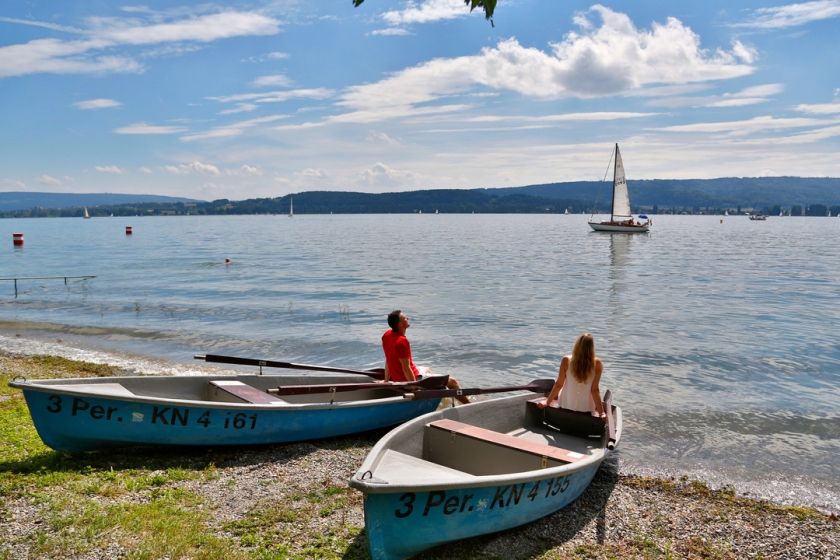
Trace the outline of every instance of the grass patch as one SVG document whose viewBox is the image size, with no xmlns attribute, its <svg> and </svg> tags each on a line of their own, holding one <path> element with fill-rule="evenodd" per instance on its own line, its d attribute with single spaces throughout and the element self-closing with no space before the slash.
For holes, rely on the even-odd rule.
<svg viewBox="0 0 840 560">
<path fill-rule="evenodd" d="M 75 495 L 71 497 L 51 497 L 47 508 L 47 529 L 36 532 L 32 537 L 34 552 L 48 557 L 84 554 L 108 544 L 115 544 L 129 551 L 128 557 L 136 559 L 177 558 L 222 558 L 233 560 L 245 557 L 230 540 L 213 534 L 207 529 L 209 518 L 207 511 L 199 507 L 203 503 L 197 495 L 181 489 L 167 489 L 153 492 L 147 502 L 119 502 L 104 504 L 95 499 L 80 499 Z"/>
<path fill-rule="evenodd" d="M 351 489 L 347 487 L 336 486 L 327 483 L 325 487 L 309 493 L 306 496 L 307 501 L 317 507 L 319 517 L 327 517 L 337 511 L 345 509 L 349 504 L 349 496 Z"/>
</svg>

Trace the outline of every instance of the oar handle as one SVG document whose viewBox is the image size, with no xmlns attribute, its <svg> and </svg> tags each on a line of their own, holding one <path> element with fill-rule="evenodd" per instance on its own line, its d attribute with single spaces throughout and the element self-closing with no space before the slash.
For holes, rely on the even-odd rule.
<svg viewBox="0 0 840 560">
<path fill-rule="evenodd" d="M 249 365 L 254 366 L 327 372 L 347 373 L 363 375 L 377 379 L 384 379 L 384 370 L 380 369 L 368 370 L 360 370 L 327 366 L 305 364 L 301 364 L 286 362 L 220 355 L 207 354 L 205 355 L 195 355 L 194 359 L 203 360 L 207 362 L 222 363 L 240 365 Z"/>
<path fill-rule="evenodd" d="M 372 381 L 361 383 L 331 384 L 289 385 L 266 389 L 267 393 L 280 396 L 287 395 L 313 394 L 378 389 L 385 389 L 397 391 L 420 390 L 427 388 L 431 389 L 445 387 L 449 375 L 442 376 L 429 376 L 417 381 L 405 382 L 376 382 Z"/>
<path fill-rule="evenodd" d="M 537 379 L 529 384 L 521 386 L 513 386 L 482 388 L 440 389 L 433 389 L 423 390 L 405 394 L 403 398 L 410 399 L 431 399 L 449 397 L 467 396 L 501 392 L 526 391 L 530 391 L 540 393 L 546 393 L 551 390 L 554 384 L 554 380 L 550 379 Z"/>
</svg>

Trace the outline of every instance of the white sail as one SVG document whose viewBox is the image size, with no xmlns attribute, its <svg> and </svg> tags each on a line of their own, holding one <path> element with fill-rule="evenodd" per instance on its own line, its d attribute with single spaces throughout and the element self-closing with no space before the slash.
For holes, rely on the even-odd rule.
<svg viewBox="0 0 840 560">
<path fill-rule="evenodd" d="M 290 207 L 288 216 L 291 217 L 295 216 L 294 215 L 293 206 L 293 200 L 290 196 Z"/>
<path fill-rule="evenodd" d="M 612 221 L 619 221 L 626 220 L 631 218 L 629 195 L 626 180 L 625 173 L 618 146 L 616 143 L 613 189 L 612 214 Z"/>
</svg>

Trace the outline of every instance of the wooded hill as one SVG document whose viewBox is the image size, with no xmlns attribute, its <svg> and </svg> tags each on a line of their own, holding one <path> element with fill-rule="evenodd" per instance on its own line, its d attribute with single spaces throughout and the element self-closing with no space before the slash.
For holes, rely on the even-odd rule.
<svg viewBox="0 0 840 560">
<path fill-rule="evenodd" d="M 611 183 L 605 182 L 583 181 L 501 188 L 422 190 L 376 194 L 340 191 L 311 191 L 274 198 L 263 198 L 235 201 L 224 199 L 208 202 L 170 197 L 151 197 L 159 200 L 134 200 L 129 203 L 111 203 L 71 197 L 91 197 L 96 195 L 63 195 L 71 206 L 57 208 L 37 203 L 35 195 L 48 193 L 31 193 L 33 205 L 27 209 L 8 209 L 0 215 L 7 217 L 81 216 L 85 205 L 92 216 L 247 214 L 284 214 L 289 212 L 290 200 L 294 199 L 295 214 L 391 213 L 562 213 L 567 210 L 573 213 L 610 212 Z M 725 178 L 705 180 L 629 180 L 633 212 L 662 213 L 684 213 L 761 212 L 775 215 L 784 210 L 786 214 L 823 216 L 840 212 L 840 178 L 767 177 L 763 178 Z M 0 193 L 0 211 L 3 195 L 21 193 Z M 145 196 L 141 195 L 97 195 L 104 196 Z"/>
</svg>

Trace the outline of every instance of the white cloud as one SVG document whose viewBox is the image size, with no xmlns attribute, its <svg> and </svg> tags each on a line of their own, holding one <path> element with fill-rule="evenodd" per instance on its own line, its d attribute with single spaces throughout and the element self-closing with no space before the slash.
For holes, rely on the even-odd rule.
<svg viewBox="0 0 840 560">
<path fill-rule="evenodd" d="M 676 132 L 728 133 L 736 135 L 744 135 L 757 132 L 809 127 L 826 124 L 821 120 L 806 118 L 778 118 L 771 116 L 761 116 L 750 119 L 734 121 L 729 121 L 702 123 L 697 123 L 664 127 L 656 129 L 661 131 Z"/>
<path fill-rule="evenodd" d="M 186 41 L 209 42 L 222 39 L 245 36 L 273 35 L 279 32 L 279 22 L 274 19 L 257 13 L 249 12 L 226 11 L 218 13 L 188 18 L 179 21 L 146 25 L 112 25 L 94 31 L 96 36 L 116 44 L 140 45 Z"/>
<path fill-rule="evenodd" d="M 617 112 L 590 112 L 586 113 L 570 113 L 536 116 L 491 116 L 487 115 L 466 119 L 470 122 L 492 122 L 513 121 L 536 122 L 567 122 L 590 121 L 605 121 L 656 116 L 659 113 Z"/>
<path fill-rule="evenodd" d="M 115 129 L 114 132 L 118 134 L 137 135 L 174 134 L 184 132 L 186 128 L 178 126 L 156 125 L 151 125 L 143 122 L 139 122 Z"/>
<path fill-rule="evenodd" d="M 452 19 L 469 15 L 469 9 L 462 0 L 426 0 L 418 5 L 413 2 L 407 2 L 404 10 L 394 10 L 385 12 L 381 16 L 384 21 L 393 26 L 417 23 L 428 23 L 443 20 Z"/>
<path fill-rule="evenodd" d="M 39 184 L 40 183 L 47 186 L 58 186 L 64 183 L 59 179 L 54 177 L 47 174 L 43 174 L 38 177 Z"/>
<path fill-rule="evenodd" d="M 831 102 L 833 103 L 817 104 L 803 104 L 797 105 L 795 109 L 798 111 L 810 114 L 840 114 L 840 102 Z"/>
<path fill-rule="evenodd" d="M 205 163 L 198 161 L 194 161 L 190 163 L 175 165 L 167 165 L 163 167 L 163 170 L 174 175 L 199 175 L 220 176 L 221 173 L 215 165 Z"/>
<path fill-rule="evenodd" d="M 369 32 L 369 34 L 375 36 L 406 36 L 411 34 L 409 31 L 403 28 L 393 27 L 388 28 L 380 29 Z"/>
<path fill-rule="evenodd" d="M 203 140 L 217 138 L 222 138 L 239 136 L 246 129 L 288 118 L 288 115 L 273 115 L 246 120 L 211 129 L 207 131 L 188 134 L 181 137 L 181 140 L 186 142 L 198 140 Z"/>
<path fill-rule="evenodd" d="M 266 16 L 250 12 L 227 11 L 196 17 L 189 17 L 178 21 L 141 25 L 135 19 L 101 18 L 90 18 L 90 28 L 78 31 L 87 38 L 76 41 L 65 41 L 54 39 L 37 39 L 29 42 L 0 47 L 0 78 L 38 73 L 77 74 L 115 72 L 141 72 L 143 66 L 127 56 L 108 54 L 121 45 L 146 45 L 182 42 L 198 42 L 203 43 L 240 36 L 271 35 L 279 32 L 279 22 Z M 190 46 L 178 45 L 176 49 L 190 49 Z"/>
<path fill-rule="evenodd" d="M 225 171 L 225 174 L 231 176 L 254 177 L 262 176 L 262 170 L 257 167 L 244 164 L 238 169 L 229 169 Z"/>
<path fill-rule="evenodd" d="M 740 27 L 766 29 L 777 29 L 804 25 L 816 21 L 835 18 L 840 16 L 840 0 L 818 0 L 815 1 L 756 9 L 749 20 L 736 24 L 735 27 Z"/>
<path fill-rule="evenodd" d="M 369 142 L 387 144 L 385 145 L 397 146 L 402 145 L 402 142 L 395 138 L 384 132 L 373 131 L 369 131 L 367 135 L 367 139 Z"/>
<path fill-rule="evenodd" d="M 107 43 L 100 40 L 72 41 L 61 41 L 54 39 L 38 39 L 26 43 L 0 47 L 0 78 L 39 73 L 69 74 L 117 72 L 125 73 L 142 71 L 142 65 L 126 57 L 114 56 L 94 56 L 86 58 L 82 56 L 90 50 L 108 47 Z"/>
<path fill-rule="evenodd" d="M 416 175 L 409 171 L 404 171 L 393 168 L 383 163 L 379 162 L 370 168 L 365 170 L 360 173 L 357 181 L 357 185 L 368 188 L 377 189 L 393 188 L 404 189 L 416 186 Z"/>
<path fill-rule="evenodd" d="M 718 49 L 713 52 L 701 48 L 699 36 L 675 18 L 669 18 L 665 24 L 653 23 L 650 30 L 638 30 L 627 16 L 596 4 L 590 11 L 601 18 L 601 26 L 596 28 L 582 13 L 577 19 L 581 26 L 581 33 L 569 33 L 561 42 L 552 44 L 550 52 L 523 46 L 515 39 L 502 40 L 493 48 L 485 48 L 479 55 L 435 60 L 401 71 L 375 83 L 350 87 L 342 94 L 339 105 L 352 110 L 348 115 L 331 118 L 332 122 L 348 121 L 367 122 L 403 116 L 417 112 L 419 104 L 427 111 L 431 103 L 445 96 L 464 93 L 478 86 L 539 98 L 552 98 L 565 96 L 592 97 L 633 92 L 648 86 L 679 85 L 740 77 L 753 73 L 754 52 L 736 41 L 730 51 Z"/>
<path fill-rule="evenodd" d="M 119 102 L 111 99 L 101 98 L 94 99 L 77 102 L 72 105 L 82 110 L 89 110 L 118 107 L 122 104 Z"/>
<path fill-rule="evenodd" d="M 282 74 L 278 74 L 274 75 L 268 75 L 257 78 L 251 83 L 255 87 L 284 87 L 290 85 L 291 81 L 288 77 Z"/>
<path fill-rule="evenodd" d="M 711 100 L 701 105 L 707 107 L 739 107 L 758 104 L 768 102 L 770 97 L 782 92 L 784 88 L 783 84 L 776 83 L 772 84 L 765 84 L 746 88 L 738 92 L 724 94 L 719 98 Z"/>
<path fill-rule="evenodd" d="M 253 111 L 257 109 L 257 105 L 249 103 L 239 103 L 236 107 L 220 111 L 219 114 L 222 115 L 235 114 L 245 112 L 249 112 Z"/>
<path fill-rule="evenodd" d="M 0 187 L 4 188 L 13 189 L 22 189 L 26 186 L 24 182 L 14 179 L 2 178 L 0 181 Z"/>
<path fill-rule="evenodd" d="M 289 58 L 288 53 L 278 51 L 274 51 L 262 55 L 256 56 L 247 57 L 241 60 L 242 62 L 253 63 L 257 63 L 264 62 L 268 60 L 284 60 Z"/>
<path fill-rule="evenodd" d="M 222 96 L 206 97 L 208 99 L 224 103 L 239 103 L 243 102 L 266 103 L 284 102 L 296 98 L 325 99 L 330 97 L 334 94 L 334 90 L 323 88 L 306 88 L 302 89 L 282 90 L 268 92 L 256 93 L 238 94 L 226 96 Z"/>
<path fill-rule="evenodd" d="M 307 168 L 295 174 L 303 177 L 312 178 L 322 179 L 328 177 L 328 173 L 323 170 L 311 168 Z"/>
<path fill-rule="evenodd" d="M 5 17 L 0 17 L 0 22 L 24 25 L 68 33 L 82 33 L 82 30 L 73 27 L 60 25 L 47 22 L 43 22 L 39 21 Z"/>
<path fill-rule="evenodd" d="M 107 166 L 95 166 L 95 171 L 102 173 L 119 175 L 126 174 L 124 169 L 114 165 L 109 165 Z"/>
<path fill-rule="evenodd" d="M 139 171 L 144 174 L 153 174 L 153 170 L 151 168 L 144 166 L 143 166 L 139 168 Z"/>
</svg>

